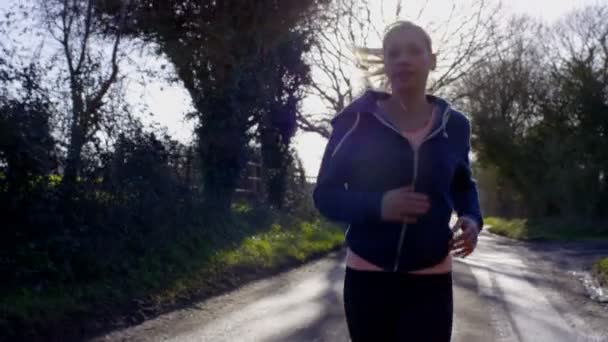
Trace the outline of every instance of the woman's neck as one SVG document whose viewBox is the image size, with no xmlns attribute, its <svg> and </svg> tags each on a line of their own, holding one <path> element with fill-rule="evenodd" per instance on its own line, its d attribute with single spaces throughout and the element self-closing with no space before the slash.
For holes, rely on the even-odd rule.
<svg viewBox="0 0 608 342">
<path fill-rule="evenodd" d="M 399 90 L 393 93 L 397 100 L 401 103 L 406 114 L 411 114 L 424 113 L 428 107 L 428 103 L 426 97 L 426 93 L 424 89 L 407 89 L 405 90 Z"/>
</svg>

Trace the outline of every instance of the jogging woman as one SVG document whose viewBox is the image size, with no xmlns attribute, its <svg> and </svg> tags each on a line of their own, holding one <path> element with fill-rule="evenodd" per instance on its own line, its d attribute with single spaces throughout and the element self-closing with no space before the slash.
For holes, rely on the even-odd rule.
<svg viewBox="0 0 608 342">
<path fill-rule="evenodd" d="M 469 163 L 470 139 L 470 124 L 467 118 L 444 100 L 426 93 L 428 74 L 437 67 L 430 36 L 420 27 L 410 22 L 401 21 L 390 26 L 385 33 L 382 49 L 384 69 L 391 92 L 368 90 L 332 119 L 333 130 L 325 150 L 314 193 L 315 207 L 328 219 L 349 223 L 345 238 L 347 251 L 344 285 L 344 306 L 348 328 L 352 341 L 388 341 L 442 342 L 451 340 L 453 309 L 452 284 L 452 255 L 466 257 L 475 249 L 479 232 L 483 225 L 475 182 L 472 178 Z M 449 222 L 454 209 L 459 217 L 453 228 Z"/>
</svg>

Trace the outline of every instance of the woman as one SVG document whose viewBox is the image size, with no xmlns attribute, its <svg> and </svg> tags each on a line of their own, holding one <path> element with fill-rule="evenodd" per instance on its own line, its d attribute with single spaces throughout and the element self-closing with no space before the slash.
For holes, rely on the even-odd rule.
<svg viewBox="0 0 608 342">
<path fill-rule="evenodd" d="M 315 204 L 320 213 L 332 220 L 350 223 L 346 235 L 347 253 L 344 286 L 344 305 L 351 341 L 450 341 L 453 315 L 451 254 L 466 257 L 474 250 L 479 232 L 483 224 L 476 185 L 471 176 L 468 156 L 470 148 L 470 125 L 468 119 L 443 99 L 425 93 L 429 72 L 435 69 L 436 61 L 429 35 L 416 24 L 401 21 L 389 27 L 383 39 L 384 72 L 390 84 L 391 93 L 368 90 L 331 120 L 333 131 L 326 147 L 314 192 Z M 453 209 L 458 215 L 458 220 L 452 228 L 449 224 Z M 453 239 L 455 231 L 461 233 Z"/>
</svg>

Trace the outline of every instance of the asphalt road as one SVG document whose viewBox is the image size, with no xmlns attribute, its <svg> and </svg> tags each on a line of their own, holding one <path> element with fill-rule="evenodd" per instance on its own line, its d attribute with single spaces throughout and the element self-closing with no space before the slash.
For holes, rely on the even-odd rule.
<svg viewBox="0 0 608 342">
<path fill-rule="evenodd" d="M 575 261 L 596 254 L 608 255 L 608 246 L 596 246 L 592 251 L 584 245 L 527 244 L 513 241 L 486 233 L 482 233 L 477 251 L 466 259 L 457 259 L 454 264 L 454 318 L 453 341 L 469 342 L 508 341 L 560 342 L 587 341 L 608 341 L 608 307 L 591 301 L 585 297 L 581 286 L 565 267 L 582 267 Z M 344 274 L 344 252 L 336 252 L 324 258 L 277 276 L 252 283 L 232 292 L 159 317 L 137 326 L 100 337 L 93 341 L 230 341 L 262 341 L 266 342 L 293 341 L 349 341 L 343 314 L 342 285 Z"/>
</svg>

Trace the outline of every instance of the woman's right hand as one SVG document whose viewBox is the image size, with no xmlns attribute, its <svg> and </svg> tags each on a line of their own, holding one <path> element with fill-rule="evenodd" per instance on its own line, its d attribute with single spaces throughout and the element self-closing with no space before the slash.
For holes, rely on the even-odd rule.
<svg viewBox="0 0 608 342">
<path fill-rule="evenodd" d="M 415 223 L 418 216 L 425 214 L 430 208 L 430 204 L 428 196 L 424 194 L 414 192 L 412 186 L 405 187 L 399 188 L 385 192 L 382 199 L 381 211 L 382 219 L 386 221 L 390 221 L 410 223 Z"/>
</svg>

